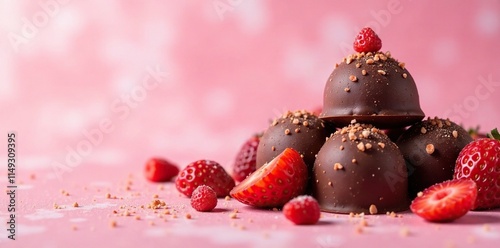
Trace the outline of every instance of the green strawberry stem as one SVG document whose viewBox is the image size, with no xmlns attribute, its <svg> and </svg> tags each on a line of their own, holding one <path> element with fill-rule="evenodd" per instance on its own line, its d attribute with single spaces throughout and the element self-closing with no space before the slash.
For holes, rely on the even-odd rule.
<svg viewBox="0 0 500 248">
<path fill-rule="evenodd" d="M 493 139 L 500 140 L 500 134 L 497 128 L 494 129 L 490 132 L 492 133 L 487 134 L 488 137 Z"/>
</svg>

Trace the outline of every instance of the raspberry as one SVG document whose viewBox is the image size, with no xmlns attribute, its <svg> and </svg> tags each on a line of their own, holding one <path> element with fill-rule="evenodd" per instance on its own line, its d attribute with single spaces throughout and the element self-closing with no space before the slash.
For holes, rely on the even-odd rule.
<svg viewBox="0 0 500 248">
<path fill-rule="evenodd" d="M 313 197 L 306 195 L 302 195 L 294 198 L 284 205 L 283 210 L 285 217 L 294 223 L 298 225 L 308 225 L 315 224 L 319 221 L 320 215 L 320 210 L 318 202 Z"/>
<path fill-rule="evenodd" d="M 215 191 L 211 188 L 210 187 L 205 185 L 201 185 L 196 188 L 193 192 L 191 198 L 191 206 L 196 210 L 202 212 L 206 212 L 211 211 L 216 207 L 217 203 L 217 195 Z"/>
<path fill-rule="evenodd" d="M 355 40 L 354 43 L 353 47 L 356 52 L 376 52 L 380 50 L 382 46 L 382 44 L 381 40 L 377 35 L 371 28 L 367 27 L 365 27 L 360 31 Z"/>
</svg>

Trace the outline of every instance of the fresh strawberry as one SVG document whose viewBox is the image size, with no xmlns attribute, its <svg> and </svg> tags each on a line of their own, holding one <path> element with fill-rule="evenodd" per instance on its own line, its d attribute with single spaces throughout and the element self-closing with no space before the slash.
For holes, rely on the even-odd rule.
<svg viewBox="0 0 500 248">
<path fill-rule="evenodd" d="M 412 202 L 410 208 L 412 212 L 429 221 L 438 222 L 446 222 L 454 220 L 466 214 L 472 207 L 476 199 L 477 193 L 477 187 L 474 181 L 467 179 L 461 179 L 459 180 L 449 180 L 432 186 L 417 194 L 417 197 Z"/>
<path fill-rule="evenodd" d="M 166 160 L 161 158 L 152 158 L 147 161 L 144 170 L 144 172 L 147 179 L 154 182 L 162 182 L 169 181 L 179 173 L 179 169 L 177 166 Z"/>
<path fill-rule="evenodd" d="M 205 185 L 200 185 L 202 186 L 199 186 L 193 191 L 190 202 L 192 207 L 196 210 L 201 212 L 205 212 L 212 211 L 216 206 L 218 201 L 217 200 L 217 195 L 215 191 L 211 188 L 210 187 Z"/>
<path fill-rule="evenodd" d="M 287 219 L 298 225 L 309 225 L 316 224 L 320 217 L 320 210 L 318 202 L 311 196 L 306 195 L 302 195 L 292 199 L 284 205 L 283 209 L 283 213 Z"/>
<path fill-rule="evenodd" d="M 260 135 L 255 135 L 248 139 L 245 143 L 241 148 L 238 153 L 236 157 L 232 172 L 233 178 L 238 182 L 242 181 L 250 174 L 256 170 L 256 162 L 257 148 L 259 144 L 260 139 Z"/>
<path fill-rule="evenodd" d="M 235 183 L 231 176 L 229 175 L 219 163 L 209 160 L 198 160 L 188 165 L 181 171 L 176 179 L 176 187 L 178 191 L 187 196 L 190 197 L 196 188 L 201 185 L 206 185 L 212 188 L 216 193 L 218 197 L 223 197 L 228 195 L 231 190 L 235 185 Z"/>
<path fill-rule="evenodd" d="M 478 125 L 476 128 L 469 128 L 468 131 L 469 134 L 474 140 L 482 138 L 487 138 L 487 134 L 480 132 L 479 129 L 480 129 Z"/>
<path fill-rule="evenodd" d="M 364 27 L 358 34 L 354 42 L 354 50 L 357 52 L 376 52 L 380 50 L 382 46 L 382 44 L 381 40 L 377 35 L 371 28 L 367 27 Z"/>
<path fill-rule="evenodd" d="M 248 205 L 265 208 L 281 207 L 291 199 L 299 195 L 303 194 L 306 188 L 308 176 L 308 170 L 306 165 L 298 152 L 290 148 L 286 148 L 282 153 L 250 175 L 238 185 L 230 192 L 231 196 L 241 202 Z"/>
<path fill-rule="evenodd" d="M 500 136 L 495 128 L 490 136 L 491 138 L 484 138 L 475 140 L 464 147 L 457 158 L 453 177 L 458 179 L 463 178 L 471 179 L 476 182 L 478 189 L 478 195 L 475 203 L 472 209 L 490 209 L 500 207 Z"/>
</svg>

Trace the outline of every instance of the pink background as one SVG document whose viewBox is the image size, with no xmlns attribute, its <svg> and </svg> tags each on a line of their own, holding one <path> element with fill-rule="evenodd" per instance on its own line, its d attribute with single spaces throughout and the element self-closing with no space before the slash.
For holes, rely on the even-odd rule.
<svg viewBox="0 0 500 248">
<path fill-rule="evenodd" d="M 500 105 L 500 76 L 496 62 L 500 55 L 500 2 L 493 0 L 467 2 L 394 0 L 376 1 L 316 1 L 309 3 L 294 1 L 107 1 L 67 1 L 43 0 L 36 4 L 31 1 L 2 1 L 0 11 L 0 108 L 2 115 L 1 133 L 14 130 L 18 133 L 23 168 L 45 167 L 56 161 L 63 163 L 69 148 L 77 150 L 79 142 L 86 139 L 82 132 L 99 128 L 101 120 L 110 119 L 113 128 L 83 154 L 81 163 L 97 163 L 105 166 L 136 167 L 153 154 L 164 156 L 182 165 L 200 158 L 214 159 L 226 166 L 232 161 L 239 146 L 250 135 L 267 127 L 268 121 L 286 110 L 321 107 L 324 84 L 335 64 L 352 51 L 353 39 L 361 27 L 372 26 L 384 42 L 382 49 L 405 63 L 416 81 L 423 109 L 428 116 L 443 116 L 468 126 L 480 125 L 484 131 L 500 124 L 500 113 L 495 107 Z M 151 67 L 166 72 L 163 81 L 146 90 L 137 91 Z M 130 108 L 121 99 L 123 94 L 135 96 Z M 37 32 L 23 32 L 27 25 L 25 20 L 32 24 Z M 490 79 L 489 88 L 483 87 L 480 78 Z"/>
<path fill-rule="evenodd" d="M 500 124 L 500 73 L 498 69 L 500 34 L 500 2 L 495 0 L 468 1 L 396 0 L 359 1 L 273 1 L 251 0 L 167 1 L 74 1 L 63 0 L 7 1 L 0 1 L 0 132 L 6 145 L 7 132 L 17 132 L 18 178 L 23 183 L 19 190 L 19 230 L 22 240 L 18 243 L 8 243 L 13 247 L 61 247 L 96 246 L 94 242 L 111 237 L 122 245 L 160 244 L 150 239 L 144 244 L 141 237 L 163 237 L 170 232 L 173 244 L 182 245 L 194 235 L 201 244 L 244 247 L 288 247 L 293 244 L 314 247 L 356 246 L 377 243 L 386 246 L 399 246 L 401 226 L 410 226 L 410 246 L 464 244 L 469 240 L 479 247 L 496 246 L 500 238 L 499 211 L 469 214 L 455 225 L 432 226 L 408 212 L 403 219 L 370 218 L 369 235 L 357 239 L 351 219 L 324 213 L 322 225 L 309 228 L 294 227 L 278 213 L 252 210 L 233 200 L 228 203 L 220 200 L 222 210 L 212 215 L 193 214 L 194 223 L 183 219 L 170 219 L 166 226 L 148 226 L 146 221 L 119 218 L 119 232 L 108 228 L 111 212 L 123 204 L 138 206 L 149 202 L 155 192 L 182 216 L 189 210 L 187 198 L 179 197 L 172 183 L 167 183 L 164 190 L 145 180 L 142 171 L 145 161 L 152 156 L 163 156 L 182 167 L 197 159 L 214 159 L 229 169 L 238 149 L 249 136 L 266 128 L 270 120 L 287 110 L 321 108 L 324 85 L 335 64 L 351 52 L 355 35 L 363 26 L 371 26 L 383 40 L 383 49 L 405 63 L 417 83 L 422 107 L 427 116 L 447 117 L 468 127 L 480 125 L 485 132 Z M 241 218 L 234 221 L 247 224 L 248 232 L 242 235 L 226 216 L 234 208 L 241 209 Z M 159 221 L 150 211 L 140 210 L 142 218 Z M 104 191 L 124 197 L 118 200 L 104 199 Z M 6 169 L 0 169 L 0 184 L 7 185 Z M 133 174 L 132 195 L 123 189 Z M 2 197 L 0 220 L 3 224 L 7 215 Z M 2 146 L 0 160 L 6 161 L 6 147 Z M 74 209 L 70 206 L 77 200 L 83 207 Z M 54 203 L 66 206 L 61 210 L 53 210 Z M 71 191 L 70 196 L 62 196 L 61 189 Z M 9 242 L 2 231 L 0 242 Z"/>
</svg>

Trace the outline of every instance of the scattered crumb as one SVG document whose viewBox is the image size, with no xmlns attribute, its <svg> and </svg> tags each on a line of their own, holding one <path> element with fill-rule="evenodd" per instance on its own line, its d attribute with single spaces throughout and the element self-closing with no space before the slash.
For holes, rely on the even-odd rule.
<svg viewBox="0 0 500 248">
<path fill-rule="evenodd" d="M 378 211 L 376 205 L 372 204 L 371 206 L 370 204 L 369 210 L 370 214 L 375 215 L 373 214 L 377 214 Z"/>
<path fill-rule="evenodd" d="M 488 232 L 492 229 L 491 228 L 488 224 L 484 224 L 483 226 L 483 230 L 487 232 Z"/>
<path fill-rule="evenodd" d="M 225 201 L 230 201 L 231 199 L 231 197 L 230 196 L 226 196 L 225 199 Z"/>
<path fill-rule="evenodd" d="M 76 202 L 74 202 L 73 204 L 73 208 L 74 206 L 75 208 L 79 207 L 79 204 Z"/>
<path fill-rule="evenodd" d="M 367 221 L 365 219 L 361 219 L 359 223 L 359 225 L 363 227 L 367 227 L 368 225 Z"/>
<path fill-rule="evenodd" d="M 406 227 L 402 227 L 399 232 L 400 236 L 404 237 L 408 237 L 410 234 L 410 232 L 408 228 Z"/>
<path fill-rule="evenodd" d="M 358 226 L 355 227 L 355 233 L 360 234 L 364 233 L 363 232 L 363 227 L 358 225 Z"/>
<path fill-rule="evenodd" d="M 111 220 L 109 224 L 110 227 L 113 228 L 117 227 L 117 222 L 115 220 Z"/>
<path fill-rule="evenodd" d="M 159 195 L 158 194 L 154 194 L 153 197 L 153 199 L 155 199 L 159 198 Z"/>
<path fill-rule="evenodd" d="M 423 191 L 422 193 L 421 191 L 417 193 L 418 198 L 419 197 L 423 196 Z"/>
<path fill-rule="evenodd" d="M 229 218 L 234 219 L 238 218 L 237 217 L 237 213 L 235 212 L 233 212 L 229 214 Z"/>
<path fill-rule="evenodd" d="M 108 199 L 112 198 L 111 197 L 111 194 L 110 193 L 106 193 L 105 197 Z"/>
<path fill-rule="evenodd" d="M 141 220 L 141 217 L 138 215 L 137 215 L 133 218 L 136 220 Z"/>
<path fill-rule="evenodd" d="M 191 214 L 187 213 L 185 216 L 186 219 L 191 219 L 192 218 Z"/>
</svg>

